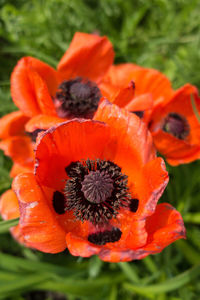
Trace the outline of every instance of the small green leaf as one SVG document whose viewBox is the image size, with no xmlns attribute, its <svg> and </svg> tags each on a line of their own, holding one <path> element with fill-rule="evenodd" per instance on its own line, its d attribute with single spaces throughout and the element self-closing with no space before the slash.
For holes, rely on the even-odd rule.
<svg viewBox="0 0 200 300">
<path fill-rule="evenodd" d="M 0 221 L 0 233 L 3 233 L 8 232 L 11 227 L 18 225 L 19 219 L 20 218 L 17 218 L 13 219 L 4 221 Z"/>
</svg>

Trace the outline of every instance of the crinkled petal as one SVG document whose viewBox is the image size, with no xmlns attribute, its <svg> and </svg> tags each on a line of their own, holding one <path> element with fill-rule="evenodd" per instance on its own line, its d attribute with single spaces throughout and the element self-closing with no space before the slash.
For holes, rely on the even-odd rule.
<svg viewBox="0 0 200 300">
<path fill-rule="evenodd" d="M 38 140 L 36 148 L 36 169 L 35 167 L 36 178 L 43 184 L 50 187 L 60 189 L 64 186 L 67 175 L 65 169 L 71 162 L 87 159 L 105 158 L 105 147 L 107 147 L 107 151 L 113 152 L 112 146 L 109 147 L 110 141 L 110 131 L 108 126 L 103 123 L 90 120 L 78 119 L 73 119 L 75 120 L 65 122 L 57 125 L 48 130 L 41 136 L 42 138 Z"/>
<path fill-rule="evenodd" d="M 159 253 L 166 247 L 170 244 L 177 240 L 185 237 L 185 230 L 182 218 L 179 212 L 174 209 L 171 205 L 166 203 L 163 203 L 158 205 L 154 214 L 147 219 L 146 224 L 146 229 L 148 233 L 148 238 L 146 244 L 142 247 L 133 250 L 129 248 L 125 249 L 114 249 L 112 250 L 103 248 L 100 252 L 99 255 L 100 258 L 105 261 L 112 262 L 128 261 L 141 259 L 151 254 Z"/>
<path fill-rule="evenodd" d="M 112 104 L 106 100 L 101 102 L 101 103 L 93 119 L 104 122 L 109 125 L 112 131 L 113 135 L 117 136 L 118 147 L 116 149 L 116 153 L 114 159 L 116 163 L 119 162 L 119 164 L 125 170 L 129 169 L 133 167 L 133 159 L 135 167 L 140 166 L 147 162 L 151 159 L 155 157 L 155 150 L 152 143 L 152 139 L 150 134 L 146 126 L 136 115 L 132 114 L 125 110 L 121 109 L 117 106 Z M 132 161 L 131 166 L 130 163 L 131 159 Z"/>
<path fill-rule="evenodd" d="M 42 112 L 48 114 L 55 113 L 55 109 L 50 94 L 49 90 L 45 81 L 44 70 L 46 68 L 38 67 L 39 61 L 37 60 L 38 64 L 35 63 L 35 59 L 28 57 L 24 57 L 18 62 L 12 73 L 11 78 L 11 94 L 14 102 L 24 114 L 31 117 L 38 114 Z M 49 73 L 54 74 L 50 67 L 44 64 L 48 70 L 51 70 Z M 48 73 L 48 78 L 51 76 Z M 43 66 L 42 62 L 39 63 Z M 39 75 L 43 75 L 43 78 Z M 56 87 L 58 84 L 56 82 Z M 39 72 L 36 71 L 39 70 Z"/>
<path fill-rule="evenodd" d="M 65 232 L 62 228 L 58 222 L 56 217 L 49 204 L 49 200 L 47 196 L 50 195 L 48 191 L 46 192 L 45 188 L 40 186 L 35 179 L 34 175 L 30 173 L 24 173 L 19 175 L 14 179 L 13 184 L 13 189 L 17 196 L 19 202 L 20 212 L 20 229 L 25 241 L 27 246 L 32 247 L 41 251 L 51 253 L 57 253 L 63 251 L 66 247 Z"/>
</svg>

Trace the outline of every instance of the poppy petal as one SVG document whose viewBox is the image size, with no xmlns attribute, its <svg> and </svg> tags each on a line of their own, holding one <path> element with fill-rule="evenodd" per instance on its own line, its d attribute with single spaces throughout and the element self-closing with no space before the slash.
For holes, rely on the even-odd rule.
<svg viewBox="0 0 200 300">
<path fill-rule="evenodd" d="M 174 209 L 170 204 L 166 203 L 161 204 L 157 205 L 155 213 L 146 220 L 146 229 L 148 233 L 148 241 L 146 246 L 144 247 L 145 251 L 155 251 L 155 253 L 159 253 L 164 248 L 173 242 L 181 238 L 185 238 L 185 229 L 184 225 L 183 220 L 179 212 Z"/>
<path fill-rule="evenodd" d="M 20 229 L 24 237 L 27 246 L 32 247 L 44 252 L 53 253 L 57 253 L 63 251 L 66 247 L 65 235 L 65 231 L 61 228 L 53 212 L 49 206 L 48 201 L 46 194 L 45 188 L 40 186 L 36 181 L 34 175 L 30 173 L 19 174 L 14 180 L 13 183 L 13 188 L 17 196 L 19 202 L 20 210 Z"/>
<path fill-rule="evenodd" d="M 33 162 L 34 156 L 32 144 L 30 138 L 26 136 L 14 136 L 0 142 L 0 149 L 2 149 L 6 155 L 11 157 L 13 161 L 23 165 L 28 164 L 32 164 Z"/>
<path fill-rule="evenodd" d="M 10 173 L 10 177 L 13 178 L 17 176 L 18 174 L 23 173 L 32 172 L 33 170 L 33 164 L 21 165 L 23 164 L 14 163 L 11 169 Z"/>
<path fill-rule="evenodd" d="M 150 161 L 146 164 L 141 172 L 140 176 L 133 178 L 134 183 L 134 192 L 140 196 L 139 203 L 139 207 L 136 214 L 143 218 L 148 216 L 152 214 L 156 208 L 157 202 L 161 196 L 169 180 L 168 173 L 166 170 L 165 164 L 163 158 L 158 157 Z M 145 190 L 144 188 L 145 185 Z"/>
<path fill-rule="evenodd" d="M 14 111 L 16 112 L 12 112 L 4 116 L 0 119 L 0 137 L 1 139 L 5 139 L 11 136 L 24 134 L 24 127 L 29 118 L 24 115 L 23 114 L 21 111 Z"/>
<path fill-rule="evenodd" d="M 99 256 L 102 260 L 110 262 L 119 262 L 135 260 L 142 259 L 150 254 L 154 254 L 159 253 L 166 247 L 170 244 L 177 240 L 185 237 L 185 230 L 182 218 L 179 212 L 175 210 L 172 206 L 166 203 L 163 203 L 158 205 L 154 214 L 147 219 L 146 224 L 146 229 L 148 233 L 148 239 L 145 246 L 133 250 L 131 249 L 122 250 L 118 249 L 105 249 L 105 248 L 100 251 Z"/>
<path fill-rule="evenodd" d="M 125 106 L 125 110 L 126 109 L 132 112 L 137 111 L 144 111 L 153 107 L 153 99 L 151 95 L 151 94 L 146 93 L 148 94 L 145 94 L 137 96 Z"/>
<path fill-rule="evenodd" d="M 200 158 L 200 149 L 199 145 L 191 145 L 183 140 L 178 139 L 170 134 L 161 130 L 160 130 L 155 133 L 153 132 L 152 134 L 156 148 L 165 156 L 167 160 L 171 165 L 176 166 L 180 164 L 189 163 L 195 160 Z"/>
<path fill-rule="evenodd" d="M 113 65 L 109 70 L 106 76 L 105 80 L 120 88 L 126 86 L 132 79 L 135 84 L 135 92 L 136 96 L 147 93 L 151 93 L 155 104 L 162 98 L 167 99 L 172 96 L 173 92 L 170 82 L 166 76 L 160 72 L 154 69 L 143 68 L 133 64 L 121 64 L 117 65 Z"/>
<path fill-rule="evenodd" d="M 98 120 L 104 122 L 110 126 L 112 133 L 116 135 L 119 145 L 116 150 L 116 154 L 115 158 L 116 162 L 120 160 L 119 166 L 124 166 L 125 170 L 130 169 L 130 160 L 128 163 L 128 158 L 135 157 L 135 164 L 142 165 L 151 159 L 155 157 L 155 151 L 150 133 L 148 131 L 146 126 L 136 115 L 132 114 L 125 110 L 121 109 L 117 106 L 112 104 L 109 101 L 105 100 L 100 103 L 100 104 L 96 113 L 93 120 Z"/>
<path fill-rule="evenodd" d="M 58 70 L 61 75 L 62 79 L 68 79 L 77 77 L 84 77 L 94 81 L 100 80 L 108 69 L 113 63 L 114 55 L 112 45 L 109 40 L 105 37 L 101 37 L 96 35 L 77 32 L 74 36 L 72 41 L 68 49 L 63 56 L 60 61 L 58 65 Z"/>
<path fill-rule="evenodd" d="M 46 84 L 50 93 L 51 96 L 54 96 L 56 92 L 59 82 L 57 71 L 53 68 L 47 64 L 33 57 L 25 57 L 27 64 L 29 67 L 38 73 L 38 74 Z"/>
<path fill-rule="evenodd" d="M 32 58 L 28 57 L 24 57 L 18 62 L 12 73 L 11 78 L 11 94 L 14 102 L 24 114 L 30 117 L 39 114 L 41 110 L 45 113 L 50 113 L 50 112 L 54 113 L 55 109 L 46 84 L 45 82 L 39 74 L 32 66 Z"/>
<path fill-rule="evenodd" d="M 17 218 L 20 216 L 18 200 L 14 192 L 10 189 L 1 195 L 0 202 L 0 213 L 2 217 L 4 220 L 8 220 L 12 219 Z M 19 230 L 19 225 L 10 228 L 10 230 L 13 235 L 19 242 L 23 242 L 24 239 Z"/>
<path fill-rule="evenodd" d="M 3 219 L 7 220 L 11 219 L 18 218 L 20 214 L 19 210 L 19 206 L 17 198 L 14 192 L 10 189 L 11 190 L 7 190 L 4 194 L 3 193 L 0 199 L 0 213 Z"/>
<path fill-rule="evenodd" d="M 33 87 L 36 99 L 36 100 L 40 109 L 42 113 L 49 115 L 55 115 L 56 117 L 56 112 L 55 107 L 53 102 L 46 84 L 37 72 L 31 71 L 29 75 L 32 85 L 32 89 Z"/>
<path fill-rule="evenodd" d="M 38 115 L 32 118 L 26 123 L 26 127 L 25 128 L 27 132 L 32 132 L 38 129 L 45 129 L 45 130 L 50 128 L 50 127 L 54 126 L 59 123 L 63 123 L 64 119 L 58 117 L 45 115 Z"/>
<path fill-rule="evenodd" d="M 55 188 L 59 190 L 63 188 L 67 177 L 65 170 L 66 167 L 72 162 L 90 158 L 90 159 L 103 158 L 105 150 L 105 145 L 108 145 L 109 152 L 113 150 L 109 146 L 110 131 L 108 126 L 103 123 L 90 120 L 78 119 L 73 120 L 58 124 L 44 133 L 42 139 L 39 139 L 36 146 L 36 169 L 35 167 L 36 178 L 43 184 L 49 187 Z M 49 164 L 45 163 L 48 161 L 52 163 Z"/>
<path fill-rule="evenodd" d="M 71 233 L 68 233 L 66 236 L 66 240 L 68 249 L 72 255 L 77 256 L 85 257 L 89 257 L 92 255 L 98 254 L 100 250 L 100 247 L 95 246 L 85 240 L 80 237 L 75 236 Z"/>
<path fill-rule="evenodd" d="M 138 70 L 142 69 L 141 67 L 135 64 L 127 63 L 124 64 L 112 65 L 107 73 L 104 78 L 103 81 L 104 82 L 110 83 L 119 88 L 121 88 L 127 86 L 132 79 L 133 81 L 132 74 Z"/>
<path fill-rule="evenodd" d="M 133 81 L 131 81 L 127 87 L 121 89 L 118 94 L 114 99 L 112 102 L 112 103 L 117 105 L 121 108 L 125 107 L 127 104 L 133 100 L 135 92 L 135 85 Z"/>
</svg>

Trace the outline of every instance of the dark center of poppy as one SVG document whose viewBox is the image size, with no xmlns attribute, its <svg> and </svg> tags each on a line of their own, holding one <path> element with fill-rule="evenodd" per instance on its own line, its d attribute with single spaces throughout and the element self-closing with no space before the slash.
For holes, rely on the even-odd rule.
<svg viewBox="0 0 200 300">
<path fill-rule="evenodd" d="M 97 109 L 99 101 L 101 97 L 101 93 L 99 89 L 95 83 L 86 79 L 78 77 L 71 80 L 63 81 L 60 85 L 57 92 L 55 97 L 54 102 L 58 116 L 62 118 L 73 118 L 77 117 L 88 118 L 92 118 L 94 114 Z"/>
<path fill-rule="evenodd" d="M 118 214 L 120 207 L 130 207 L 131 198 L 127 184 L 127 176 L 121 172 L 121 168 L 111 161 L 96 159 L 98 160 L 88 160 L 81 162 L 79 161 L 71 163 L 66 169 L 67 174 L 69 178 L 66 183 L 65 188 L 65 195 L 66 199 L 65 206 L 65 210 L 72 211 L 77 219 L 84 221 L 86 220 L 91 222 L 94 224 L 102 224 L 107 222 Z"/>
<path fill-rule="evenodd" d="M 186 119 L 182 115 L 175 113 L 170 113 L 165 119 L 164 123 L 163 130 L 171 134 L 177 138 L 180 139 L 185 139 L 189 134 L 190 128 L 188 123 Z"/>
</svg>

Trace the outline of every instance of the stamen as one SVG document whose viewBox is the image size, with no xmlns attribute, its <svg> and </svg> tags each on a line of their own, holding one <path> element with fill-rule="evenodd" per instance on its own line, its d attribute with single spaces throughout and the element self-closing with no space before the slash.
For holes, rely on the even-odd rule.
<svg viewBox="0 0 200 300">
<path fill-rule="evenodd" d="M 190 130 L 190 127 L 185 117 L 179 114 L 175 113 L 169 113 L 164 122 L 163 130 L 171 134 L 177 138 L 182 140 L 186 138 L 189 134 Z"/>
<path fill-rule="evenodd" d="M 88 241 L 96 245 L 105 245 L 107 243 L 113 243 L 119 241 L 121 237 L 122 233 L 119 228 L 112 228 L 112 230 L 108 230 L 101 232 L 94 233 L 89 235 L 88 237 Z"/>
<path fill-rule="evenodd" d="M 54 102 L 58 116 L 62 118 L 73 118 L 77 117 L 88 118 L 93 118 L 94 113 L 97 109 L 99 101 L 101 97 L 101 93 L 99 89 L 95 83 L 91 81 L 77 77 L 77 78 L 70 80 L 62 82 L 59 87 L 55 97 Z"/>
<path fill-rule="evenodd" d="M 129 207 L 131 198 L 127 184 L 127 176 L 121 173 L 121 168 L 112 162 L 103 160 L 91 160 L 87 160 L 82 162 L 77 161 L 70 164 L 66 169 L 67 175 L 71 178 L 67 180 L 65 188 L 65 198 L 66 196 L 65 210 L 72 210 L 76 218 L 83 221 L 87 220 L 95 224 L 107 223 L 111 218 L 115 218 L 119 211 L 120 207 Z"/>
</svg>

